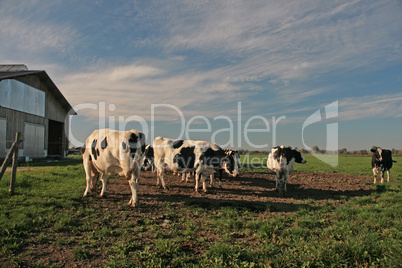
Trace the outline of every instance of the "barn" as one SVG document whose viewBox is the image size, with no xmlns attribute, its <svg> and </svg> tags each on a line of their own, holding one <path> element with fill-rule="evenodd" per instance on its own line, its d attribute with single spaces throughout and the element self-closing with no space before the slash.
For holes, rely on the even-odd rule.
<svg viewBox="0 0 402 268">
<path fill-rule="evenodd" d="M 28 158 L 61 157 L 65 157 L 68 151 L 69 115 L 75 115 L 76 113 L 72 107 L 44 70 L 30 70 L 24 65 L 0 65 L 0 158 L 4 158 L 11 146 L 14 140 L 16 132 L 21 132 L 22 136 L 22 142 L 20 145 L 19 155 Z"/>
</svg>

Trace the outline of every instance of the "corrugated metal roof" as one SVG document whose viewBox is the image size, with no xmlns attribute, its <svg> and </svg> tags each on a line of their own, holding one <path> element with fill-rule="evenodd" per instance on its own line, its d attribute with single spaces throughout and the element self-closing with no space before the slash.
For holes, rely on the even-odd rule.
<svg viewBox="0 0 402 268">
<path fill-rule="evenodd" d="M 71 111 L 73 115 L 77 114 L 73 109 L 69 102 L 68 102 L 60 91 L 50 78 L 45 71 L 16 71 L 10 72 L 12 71 L 2 72 L 0 70 L 0 81 L 6 79 L 12 79 L 18 77 L 33 75 L 37 75 L 46 86 L 51 93 L 55 96 L 66 111 Z"/>
<path fill-rule="evenodd" d="M 40 71 L 0 71 L 0 81 L 6 79 L 12 79 L 12 78 L 25 76 L 39 73 Z"/>
<path fill-rule="evenodd" d="M 0 72 L 8 72 L 23 71 L 27 71 L 28 69 L 26 65 L 22 64 L 3 64 L 5 65 L 0 65 Z"/>
</svg>

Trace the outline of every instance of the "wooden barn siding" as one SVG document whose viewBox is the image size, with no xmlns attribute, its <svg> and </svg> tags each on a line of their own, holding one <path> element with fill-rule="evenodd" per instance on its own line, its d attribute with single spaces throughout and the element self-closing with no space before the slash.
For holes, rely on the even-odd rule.
<svg viewBox="0 0 402 268">
<path fill-rule="evenodd" d="M 45 150 L 48 150 L 48 135 L 49 119 L 64 123 L 62 140 L 64 152 L 68 150 L 68 140 L 65 130 L 69 129 L 68 120 L 66 120 L 67 113 L 54 96 L 47 88 L 45 84 L 35 75 L 31 75 L 29 76 L 16 78 L 16 80 L 46 92 L 45 107 L 45 118 L 38 116 L 2 107 L 0 107 L 0 117 L 7 118 L 7 141 L 6 148 L 10 148 L 16 133 L 18 131 L 23 133 L 24 129 L 24 123 L 26 122 L 45 126 Z M 23 143 L 19 148 L 23 149 Z"/>
<path fill-rule="evenodd" d="M 41 125 L 45 125 L 45 148 L 47 151 L 48 122 L 49 121 L 45 118 L 33 115 L 23 112 L 2 107 L 0 107 L 0 117 L 7 118 L 7 133 L 6 131 L 7 139 L 6 148 L 10 148 L 14 140 L 16 132 L 20 132 L 23 134 L 24 130 L 24 125 L 26 122 L 29 123 Z M 24 143 L 20 144 L 20 149 L 23 149 Z M 22 134 L 22 139 L 24 137 Z"/>
</svg>

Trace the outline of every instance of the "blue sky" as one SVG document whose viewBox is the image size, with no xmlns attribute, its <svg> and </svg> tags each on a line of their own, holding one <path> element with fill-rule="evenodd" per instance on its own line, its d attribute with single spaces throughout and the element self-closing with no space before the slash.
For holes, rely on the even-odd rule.
<svg viewBox="0 0 402 268">
<path fill-rule="evenodd" d="M 93 130 L 103 126 L 136 128 L 148 134 L 148 143 L 155 135 L 181 139 L 184 132 L 190 138 L 212 141 L 227 147 L 267 150 L 273 146 L 282 144 L 307 148 L 316 145 L 323 149 L 336 137 L 335 146 L 351 149 L 370 149 L 372 145 L 402 149 L 402 2 L 398 1 L 224 1 L 85 1 L 1 0 L 0 5 L 0 64 L 22 63 L 32 70 L 45 70 L 78 113 L 71 121 L 72 139 L 80 144 Z M 336 113 L 329 119 L 324 108 L 329 105 L 337 105 Z M 321 118 L 308 125 L 304 122 L 318 111 Z"/>
</svg>

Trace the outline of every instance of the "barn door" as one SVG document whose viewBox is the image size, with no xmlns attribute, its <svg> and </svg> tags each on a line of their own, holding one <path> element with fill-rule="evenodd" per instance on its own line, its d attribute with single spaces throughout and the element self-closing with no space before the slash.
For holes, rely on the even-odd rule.
<svg viewBox="0 0 402 268">
<path fill-rule="evenodd" d="M 45 126 L 41 125 L 33 124 L 29 123 L 25 123 L 24 130 L 24 154 L 25 156 L 36 157 L 44 157 L 44 153 L 45 133 Z"/>
<path fill-rule="evenodd" d="M 63 156 L 63 123 L 51 120 L 49 120 L 48 144 L 48 155 L 51 156 Z"/>
</svg>

